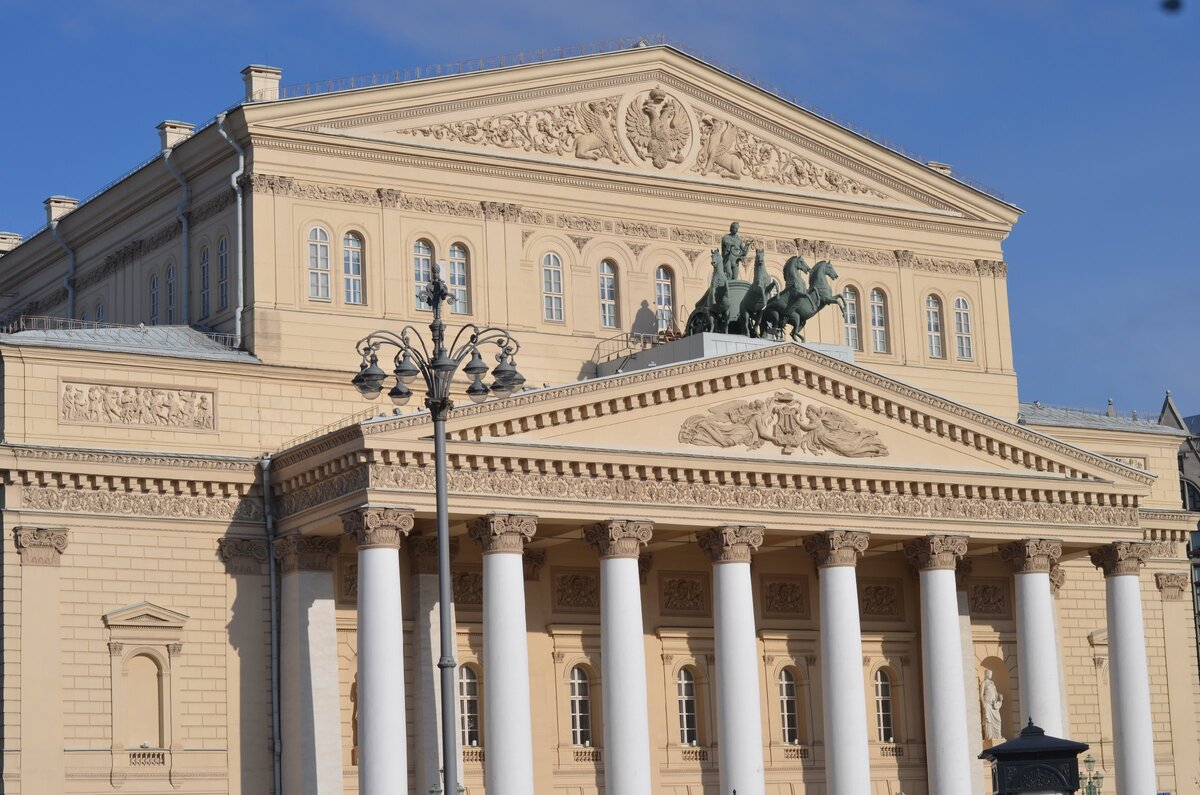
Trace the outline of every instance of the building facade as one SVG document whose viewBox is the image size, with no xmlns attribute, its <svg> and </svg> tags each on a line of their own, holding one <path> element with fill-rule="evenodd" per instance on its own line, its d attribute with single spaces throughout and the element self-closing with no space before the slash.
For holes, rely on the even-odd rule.
<svg viewBox="0 0 1200 795">
<path fill-rule="evenodd" d="M 159 155 L 88 202 L 47 199 L 48 226 L 0 257 L 9 333 L 3 337 L 3 596 L 5 792 L 341 793 L 358 791 L 360 770 L 385 758 L 417 794 L 433 788 L 439 771 L 432 429 L 428 413 L 364 407 L 348 381 L 358 364 L 354 343 L 375 329 L 429 323 L 419 292 L 437 262 L 451 289 L 448 323 L 505 326 L 518 338 L 527 388 L 508 399 L 455 408 L 448 420 L 459 753 L 468 793 L 716 793 L 942 795 L 986 791 L 980 752 L 1033 720 L 1052 734 L 1086 742 L 1121 793 L 1196 792 L 1199 688 L 1184 544 L 1197 519 L 1179 503 L 1176 432 L 1072 423 L 1017 400 L 1002 243 L 1021 211 L 935 165 L 916 162 L 668 46 L 648 47 L 337 91 L 281 89 L 278 69 L 247 67 L 245 100 L 202 127 L 164 121 Z M 804 330 L 810 346 L 710 337 L 699 357 L 678 354 L 687 312 L 711 284 L 711 254 L 733 221 L 776 279 L 789 256 L 832 263 L 846 311 L 820 312 Z M 360 686 L 360 644 L 397 678 L 385 692 Z M 363 624 L 359 616 L 400 613 L 403 625 Z M 386 738 L 370 722 L 383 703 L 392 719 Z"/>
</svg>

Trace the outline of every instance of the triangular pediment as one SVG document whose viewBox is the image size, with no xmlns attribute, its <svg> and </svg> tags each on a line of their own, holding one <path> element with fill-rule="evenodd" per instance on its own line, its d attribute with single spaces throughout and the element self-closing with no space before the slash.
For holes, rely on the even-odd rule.
<svg viewBox="0 0 1200 795">
<path fill-rule="evenodd" d="M 626 451 L 648 465 L 685 458 L 735 459 L 817 471 L 833 468 L 843 471 L 872 469 L 924 473 L 990 474 L 1042 480 L 1101 481 L 1139 491 L 1152 481 L 1150 474 L 805 347 L 786 344 L 531 392 L 503 401 L 456 409 L 447 424 L 451 439 L 484 443 L 498 448 L 535 447 L 565 451 Z M 420 416 L 376 421 L 363 426 L 367 433 L 414 439 L 428 434 L 428 420 Z"/>
<path fill-rule="evenodd" d="M 104 624 L 110 628 L 122 627 L 127 628 L 181 629 L 188 619 L 187 615 L 146 601 L 142 601 L 131 605 L 108 612 L 103 617 Z"/>
<path fill-rule="evenodd" d="M 594 172 L 634 174 L 676 182 L 759 189 L 776 193 L 1014 222 L 1014 208 L 782 99 L 669 47 L 648 48 L 399 84 L 302 100 L 246 106 L 248 122 L 306 133 L 467 154 L 512 163 L 541 163 Z"/>
</svg>

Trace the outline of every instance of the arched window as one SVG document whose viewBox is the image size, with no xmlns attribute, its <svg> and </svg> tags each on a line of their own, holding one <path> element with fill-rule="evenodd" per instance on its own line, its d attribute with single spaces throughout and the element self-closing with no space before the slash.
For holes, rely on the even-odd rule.
<svg viewBox="0 0 1200 795">
<path fill-rule="evenodd" d="M 86 310 L 86 309 L 81 312 L 80 316 L 80 320 L 83 322 L 87 322 L 88 320 L 88 314 Z"/>
<path fill-rule="evenodd" d="M 166 321 L 167 325 L 171 325 L 175 324 L 176 318 L 176 269 L 173 264 L 166 267 L 166 298 L 167 302 L 166 311 Z"/>
<path fill-rule="evenodd" d="M 673 327 L 673 311 L 674 293 L 673 272 L 668 266 L 659 266 L 655 273 L 655 307 L 658 331 L 664 331 Z"/>
<path fill-rule="evenodd" d="M 891 676 L 885 669 L 879 669 L 874 676 L 875 707 L 877 730 L 877 740 L 881 743 L 895 743 L 894 736 L 892 681 Z"/>
<path fill-rule="evenodd" d="M 449 248 L 447 283 L 451 296 L 450 308 L 452 313 L 465 314 L 469 313 L 468 283 L 469 267 L 467 248 L 462 243 L 455 243 Z"/>
<path fill-rule="evenodd" d="M 152 274 L 149 278 L 149 319 L 150 325 L 157 325 L 159 316 L 159 283 L 157 274 Z"/>
<path fill-rule="evenodd" d="M 959 297 L 954 301 L 955 313 L 956 354 L 958 359 L 965 360 L 973 360 L 973 339 L 969 304 L 965 298 Z"/>
<path fill-rule="evenodd" d="M 313 300 L 327 301 L 331 298 L 330 287 L 330 257 L 329 234 L 323 227 L 313 227 L 310 231 L 308 237 L 308 254 L 309 298 Z"/>
<path fill-rule="evenodd" d="M 849 286 L 843 289 L 843 297 L 846 309 L 844 325 L 845 331 L 845 344 L 858 352 L 862 350 L 860 307 L 858 290 Z"/>
<path fill-rule="evenodd" d="M 344 299 L 346 304 L 363 304 L 363 239 L 357 234 L 352 232 L 345 235 L 343 241 L 344 289 Z"/>
<path fill-rule="evenodd" d="M 937 296 L 930 294 L 925 301 L 927 341 L 929 356 L 933 358 L 945 358 L 943 334 L 942 309 L 942 302 Z"/>
<path fill-rule="evenodd" d="M 218 242 L 218 308 L 221 310 L 227 309 L 229 302 L 229 278 L 228 255 L 228 245 L 227 238 L 221 237 Z"/>
<path fill-rule="evenodd" d="M 471 667 L 464 665 L 459 668 L 459 705 L 461 741 L 463 747 L 477 747 L 481 745 L 480 696 L 479 687 L 479 677 L 475 670 Z"/>
<path fill-rule="evenodd" d="M 881 290 L 873 289 L 870 294 L 870 315 L 872 342 L 872 350 L 877 353 L 889 353 L 889 342 L 886 298 Z"/>
<path fill-rule="evenodd" d="M 599 277 L 600 315 L 602 328 L 616 328 L 618 324 L 617 305 L 617 273 L 615 264 L 608 260 L 603 260 L 600 265 Z"/>
<path fill-rule="evenodd" d="M 126 748 L 164 748 L 162 719 L 163 713 L 162 706 L 163 700 L 159 664 L 146 654 L 137 654 L 126 662 L 124 687 L 125 695 L 125 722 L 127 729 L 124 744 Z"/>
<path fill-rule="evenodd" d="M 692 746 L 699 744 L 696 687 L 695 676 L 689 668 L 681 668 L 677 675 L 677 702 L 679 726 L 679 736 L 681 745 Z"/>
<path fill-rule="evenodd" d="M 208 316 L 211 310 L 210 289 L 210 254 L 208 246 L 202 246 L 200 250 L 199 262 L 200 266 L 200 317 L 204 318 Z"/>
<path fill-rule="evenodd" d="M 424 302 L 420 297 L 423 288 L 431 281 L 432 275 L 433 249 L 432 245 L 428 240 L 420 239 L 413 244 L 413 269 L 414 287 L 417 298 L 416 305 L 418 309 L 433 309 L 430 305 Z"/>
<path fill-rule="evenodd" d="M 105 307 L 102 301 L 96 304 L 95 311 L 95 317 L 97 322 L 103 322 L 105 317 Z"/>
<path fill-rule="evenodd" d="M 781 734 L 783 742 L 787 744 L 799 744 L 800 740 L 798 706 L 796 678 L 790 669 L 784 668 L 779 673 L 778 679 Z"/>
<path fill-rule="evenodd" d="M 1181 493 L 1183 506 L 1185 510 L 1195 512 L 1200 510 L 1200 488 L 1195 484 L 1188 480 L 1181 479 Z"/>
<path fill-rule="evenodd" d="M 561 258 L 555 253 L 549 252 L 542 257 L 542 268 L 544 311 L 544 319 L 548 321 L 560 322 L 564 320 L 563 275 Z"/>
<path fill-rule="evenodd" d="M 577 746 L 592 746 L 592 732 L 590 680 L 586 670 L 581 666 L 575 666 L 570 673 L 570 703 L 572 734 L 572 745 Z"/>
</svg>

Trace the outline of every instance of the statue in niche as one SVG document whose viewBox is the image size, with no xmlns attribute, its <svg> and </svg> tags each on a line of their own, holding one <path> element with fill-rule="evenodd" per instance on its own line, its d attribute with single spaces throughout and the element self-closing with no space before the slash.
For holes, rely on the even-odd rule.
<svg viewBox="0 0 1200 795">
<path fill-rule="evenodd" d="M 1001 711 L 1003 697 L 998 691 L 993 681 L 993 672 L 985 669 L 984 678 L 980 687 L 980 698 L 983 720 L 983 729 L 984 739 L 988 741 L 1003 741 Z"/>
</svg>

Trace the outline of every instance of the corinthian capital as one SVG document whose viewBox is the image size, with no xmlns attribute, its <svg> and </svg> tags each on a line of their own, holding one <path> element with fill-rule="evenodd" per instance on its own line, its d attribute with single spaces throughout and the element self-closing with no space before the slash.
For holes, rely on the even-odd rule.
<svg viewBox="0 0 1200 795">
<path fill-rule="evenodd" d="M 1000 556 L 1018 573 L 1041 572 L 1049 572 L 1062 553 L 1062 542 L 1056 539 L 1030 538 L 1004 545 L 999 548 Z"/>
<path fill-rule="evenodd" d="M 1139 542 L 1115 542 L 1089 551 L 1089 556 L 1094 566 L 1102 569 L 1106 577 L 1125 575 L 1137 575 L 1141 566 L 1145 564 L 1150 555 L 1150 544 Z"/>
<path fill-rule="evenodd" d="M 869 544 L 869 534 L 861 531 L 831 530 L 826 532 L 807 537 L 804 541 L 805 550 L 815 558 L 819 567 L 840 566 L 855 566 L 859 557 L 865 552 Z"/>
<path fill-rule="evenodd" d="M 536 533 L 537 517 L 529 514 L 509 514 L 493 513 L 473 520 L 468 527 L 469 537 L 479 543 L 484 554 L 495 553 L 511 553 L 522 554 L 525 543 Z"/>
<path fill-rule="evenodd" d="M 760 526 L 728 525 L 714 528 L 700 535 L 698 541 L 701 548 L 708 553 L 714 563 L 749 562 L 753 551 L 762 544 L 764 536 L 764 528 Z"/>
<path fill-rule="evenodd" d="M 904 552 L 910 563 L 920 570 L 945 569 L 954 571 L 958 560 L 966 555 L 968 537 L 956 535 L 929 535 L 931 536 L 911 540 L 904 545 Z"/>
<path fill-rule="evenodd" d="M 68 544 L 69 532 L 64 528 L 45 528 L 26 526 L 14 527 L 14 541 L 23 565 L 50 566 L 58 566 Z"/>
<path fill-rule="evenodd" d="M 584 534 L 585 541 L 596 549 L 601 558 L 619 557 L 638 558 L 640 547 L 648 544 L 652 536 L 653 523 L 644 521 L 608 520 L 588 527 Z"/>
<path fill-rule="evenodd" d="M 360 549 L 377 547 L 398 549 L 402 540 L 414 527 L 414 511 L 409 508 L 377 507 L 364 506 L 342 514 L 341 519 L 345 533 L 354 537 Z"/>
<path fill-rule="evenodd" d="M 276 540 L 274 544 L 274 557 L 279 561 L 281 572 L 285 574 L 297 571 L 331 571 L 334 557 L 339 550 L 340 542 L 338 538 L 332 537 L 289 535 Z"/>
</svg>

